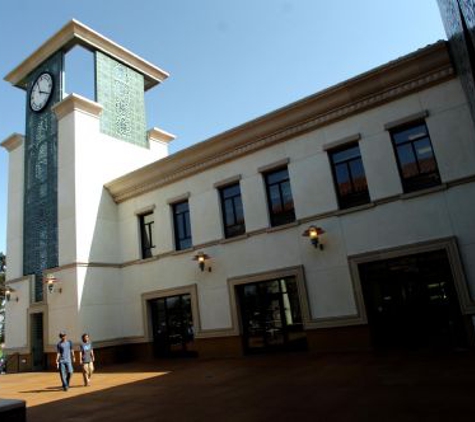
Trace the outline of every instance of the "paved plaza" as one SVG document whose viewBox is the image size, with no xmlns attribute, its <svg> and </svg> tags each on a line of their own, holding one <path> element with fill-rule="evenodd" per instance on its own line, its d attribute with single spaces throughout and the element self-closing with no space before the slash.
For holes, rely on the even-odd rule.
<svg viewBox="0 0 475 422">
<path fill-rule="evenodd" d="M 175 421 L 371 421 L 473 421 L 475 394 L 475 357 L 469 354 L 376 356 L 369 354 L 353 354 L 321 356 L 302 353 L 217 360 L 171 360 L 100 367 L 94 377 L 92 386 L 83 388 L 81 374 L 75 373 L 70 390 L 66 392 L 60 391 L 58 374 L 51 372 L 11 374 L 0 376 L 0 397 L 5 398 L 17 398 L 27 400 L 28 422 L 71 421 L 105 421 L 112 422 Z"/>
</svg>

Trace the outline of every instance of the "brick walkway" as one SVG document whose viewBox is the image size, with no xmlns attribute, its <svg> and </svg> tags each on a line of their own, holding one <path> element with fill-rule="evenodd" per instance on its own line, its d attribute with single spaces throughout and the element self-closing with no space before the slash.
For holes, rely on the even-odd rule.
<svg viewBox="0 0 475 422">
<path fill-rule="evenodd" d="M 379 421 L 474 421 L 475 359 L 474 355 L 376 357 L 364 354 L 317 356 L 302 354 L 264 356 L 222 360 L 174 360 L 145 364 L 131 364 L 101 368 L 94 377 L 92 387 L 83 387 L 81 375 L 77 372 L 73 378 L 72 387 L 67 393 L 59 389 L 59 376 L 55 373 L 28 373 L 0 376 L 0 396 L 4 398 L 20 398 L 27 401 L 29 422 L 44 422 L 59 419 L 63 422 L 72 421 L 159 422 L 238 421 Z"/>
</svg>

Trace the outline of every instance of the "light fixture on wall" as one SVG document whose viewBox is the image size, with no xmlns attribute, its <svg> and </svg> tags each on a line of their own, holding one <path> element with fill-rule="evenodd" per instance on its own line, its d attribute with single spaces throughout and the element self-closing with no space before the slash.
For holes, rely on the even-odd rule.
<svg viewBox="0 0 475 422">
<path fill-rule="evenodd" d="M 202 272 L 203 270 L 204 272 L 205 268 L 206 261 L 210 259 L 210 256 L 205 253 L 201 251 L 200 250 L 193 258 L 193 260 L 198 262 L 199 267 Z M 208 272 L 211 272 L 211 266 L 208 266 Z"/>
<path fill-rule="evenodd" d="M 6 286 L 5 289 L 5 299 L 8 301 L 14 300 L 14 301 L 18 302 L 19 300 L 18 296 L 14 293 L 17 291 L 13 288 L 9 286 Z"/>
<path fill-rule="evenodd" d="M 321 251 L 324 248 L 322 243 L 321 242 L 320 236 L 326 232 L 320 227 L 317 227 L 313 225 L 312 225 L 302 233 L 302 236 L 307 237 L 309 238 L 311 243 L 315 248 L 319 248 Z"/>
<path fill-rule="evenodd" d="M 62 294 L 62 288 L 60 287 L 57 288 L 58 280 L 53 274 L 47 274 L 45 277 L 44 282 L 47 288 L 48 292 L 48 293 L 52 294 L 56 291 L 57 291 Z"/>
</svg>

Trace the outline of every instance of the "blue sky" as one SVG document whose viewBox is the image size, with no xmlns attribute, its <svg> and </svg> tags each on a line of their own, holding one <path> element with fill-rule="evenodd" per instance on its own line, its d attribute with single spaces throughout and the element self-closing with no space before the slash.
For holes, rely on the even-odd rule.
<svg viewBox="0 0 475 422">
<path fill-rule="evenodd" d="M 0 74 L 2 78 L 66 23 L 70 18 L 75 18 L 170 73 L 170 78 L 146 95 L 148 127 L 157 126 L 178 136 L 171 146 L 172 153 L 254 118 L 446 37 L 443 28 L 436 0 L 341 0 L 332 2 L 321 0 L 134 0 L 18 0 L 14 2 L 0 2 Z M 0 80 L 0 141 L 14 132 L 24 133 L 25 93 Z M 8 153 L 0 148 L 0 251 L 6 251 L 6 218 Z M 81 86 L 80 73 L 74 71 L 79 91 Z"/>
</svg>

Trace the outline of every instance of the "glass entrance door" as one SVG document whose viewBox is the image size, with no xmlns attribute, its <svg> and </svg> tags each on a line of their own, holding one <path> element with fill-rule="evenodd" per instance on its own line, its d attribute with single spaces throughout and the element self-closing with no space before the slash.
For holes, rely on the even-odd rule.
<svg viewBox="0 0 475 422">
<path fill-rule="evenodd" d="M 32 370 L 37 371 L 45 369 L 45 359 L 43 339 L 43 313 L 35 313 L 30 315 L 31 321 L 31 341 L 32 363 Z"/>
<path fill-rule="evenodd" d="M 194 331 L 191 308 L 191 294 L 185 294 L 160 298 L 150 301 L 154 339 L 154 354 L 158 357 L 189 356 L 193 356 L 197 354 L 193 349 Z"/>
<path fill-rule="evenodd" d="M 303 328 L 296 279 L 292 277 L 236 286 L 241 313 L 241 319 L 243 334 L 244 348 L 246 352 L 254 352 L 274 350 L 297 350 L 306 348 L 306 338 Z"/>
<path fill-rule="evenodd" d="M 376 349 L 417 349 L 466 348 L 467 342 L 463 319 L 460 309 L 448 258 L 445 251 L 441 250 L 368 263 L 360 264 L 359 270 L 372 338 Z"/>
</svg>

